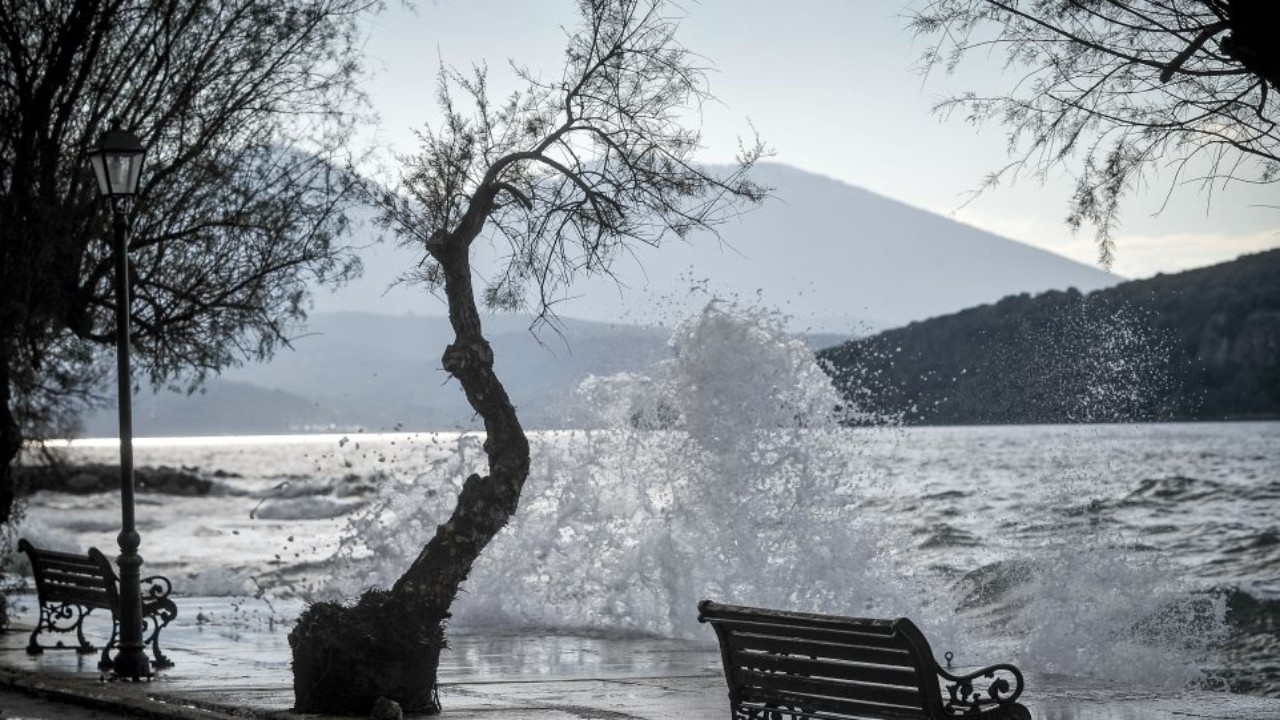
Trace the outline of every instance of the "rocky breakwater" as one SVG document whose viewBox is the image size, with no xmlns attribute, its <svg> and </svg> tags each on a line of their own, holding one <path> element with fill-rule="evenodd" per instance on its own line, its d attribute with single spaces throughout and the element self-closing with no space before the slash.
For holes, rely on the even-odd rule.
<svg viewBox="0 0 1280 720">
<path fill-rule="evenodd" d="M 75 494 L 90 494 L 117 491 L 120 487 L 120 469 L 118 465 L 92 463 L 76 465 L 31 465 L 16 468 L 17 490 L 20 495 L 29 495 L 39 491 L 45 491 Z M 138 492 L 186 496 L 207 496 L 215 485 L 214 480 L 201 477 L 195 469 L 160 466 L 136 468 L 134 472 L 135 487 Z M 229 477 L 233 475 L 218 471 L 214 477 Z"/>
</svg>

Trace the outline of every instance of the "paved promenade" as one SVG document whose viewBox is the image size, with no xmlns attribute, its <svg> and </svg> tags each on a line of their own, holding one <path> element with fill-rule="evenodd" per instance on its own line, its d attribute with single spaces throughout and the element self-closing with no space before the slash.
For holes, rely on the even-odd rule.
<svg viewBox="0 0 1280 720">
<path fill-rule="evenodd" d="M 176 664 L 145 683 L 108 682 L 97 669 L 98 656 L 50 651 L 32 658 L 24 652 L 35 615 L 34 598 L 29 596 L 10 630 L 0 635 L 0 688 L 35 696 L 51 707 L 89 708 L 47 717 L 125 717 L 221 720 L 228 718 L 271 718 L 277 720 L 320 717 L 289 712 L 293 702 L 287 630 L 275 619 L 296 616 L 299 605 L 276 605 L 273 612 L 260 601 L 236 601 L 226 598 L 178 598 L 179 618 L 161 634 L 162 648 Z M 455 634 L 442 660 L 441 677 L 444 718 L 463 720 L 533 720 L 724 719 L 729 712 L 718 652 L 712 645 L 657 639 L 613 639 L 528 635 L 503 636 Z M 1210 718 L 1217 720 L 1280 720 L 1280 700 L 1209 692 L 1166 693 L 1030 673 L 1023 701 L 1038 720 L 1152 720 Z M 13 694 L 0 692 L 0 707 L 5 718 L 44 718 L 40 713 L 22 706 L 13 711 L 1 705 Z M 87 630 L 94 639 L 108 637 L 100 624 Z"/>
</svg>

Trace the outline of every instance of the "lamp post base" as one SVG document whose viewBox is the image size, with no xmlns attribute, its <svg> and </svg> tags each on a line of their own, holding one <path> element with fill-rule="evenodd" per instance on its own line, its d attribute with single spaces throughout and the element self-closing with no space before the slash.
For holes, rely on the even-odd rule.
<svg viewBox="0 0 1280 720">
<path fill-rule="evenodd" d="M 150 660 L 142 648 L 121 648 L 112 662 L 112 674 L 114 680 L 131 680 L 136 681 L 153 678 L 153 673 Z"/>
<path fill-rule="evenodd" d="M 122 463 L 122 493 L 125 507 L 124 530 L 117 536 L 121 552 L 117 559 L 119 570 L 118 652 L 112 663 L 114 679 L 138 680 L 153 677 L 152 666 L 146 653 L 142 633 L 143 621 L 140 581 L 140 571 L 143 561 L 137 550 L 140 545 L 140 535 L 134 530 L 132 462 Z"/>
</svg>

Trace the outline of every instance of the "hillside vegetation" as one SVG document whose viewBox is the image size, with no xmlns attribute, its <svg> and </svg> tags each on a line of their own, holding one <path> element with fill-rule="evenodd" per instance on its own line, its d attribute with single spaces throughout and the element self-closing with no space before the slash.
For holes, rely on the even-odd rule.
<svg viewBox="0 0 1280 720">
<path fill-rule="evenodd" d="M 1271 250 L 1210 267 L 1126 283 L 1087 294 L 1073 290 L 1009 296 L 997 302 L 920 322 L 824 350 L 818 355 L 852 404 L 869 413 L 899 417 L 909 424 L 985 424 L 1280 418 L 1280 250 Z"/>
</svg>

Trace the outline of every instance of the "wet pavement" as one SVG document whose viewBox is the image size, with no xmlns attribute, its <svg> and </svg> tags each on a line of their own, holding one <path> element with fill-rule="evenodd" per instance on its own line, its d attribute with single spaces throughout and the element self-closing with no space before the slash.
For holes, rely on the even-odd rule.
<svg viewBox="0 0 1280 720">
<path fill-rule="evenodd" d="M 293 702 L 287 628 L 279 619 L 295 617 L 301 605 L 221 598 L 177 598 L 179 617 L 161 633 L 161 648 L 176 664 L 144 683 L 110 682 L 97 668 L 98 655 L 56 650 L 32 657 L 24 652 L 36 612 L 33 596 L 18 599 L 19 611 L 9 630 L 0 635 L 0 709 L 4 718 L 95 720 L 105 717 L 180 718 L 184 720 L 220 720 L 226 718 L 319 718 L 290 712 Z M 654 638 L 599 638 L 556 635 L 505 635 L 454 633 L 441 662 L 441 694 L 445 718 L 497 720 L 520 718 L 538 720 L 726 718 L 729 710 L 718 650 L 710 644 Z M 1152 720 L 1206 718 L 1221 720 L 1280 720 L 1280 699 L 1207 692 L 1171 692 L 1031 673 L 1022 699 L 1037 720 Z M 100 617 L 85 633 L 100 642 L 110 633 Z"/>
<path fill-rule="evenodd" d="M 109 720 L 119 717 L 119 713 L 112 710 L 97 710 L 39 697 L 14 690 L 0 689 L 0 716 L 6 720 Z"/>
</svg>

